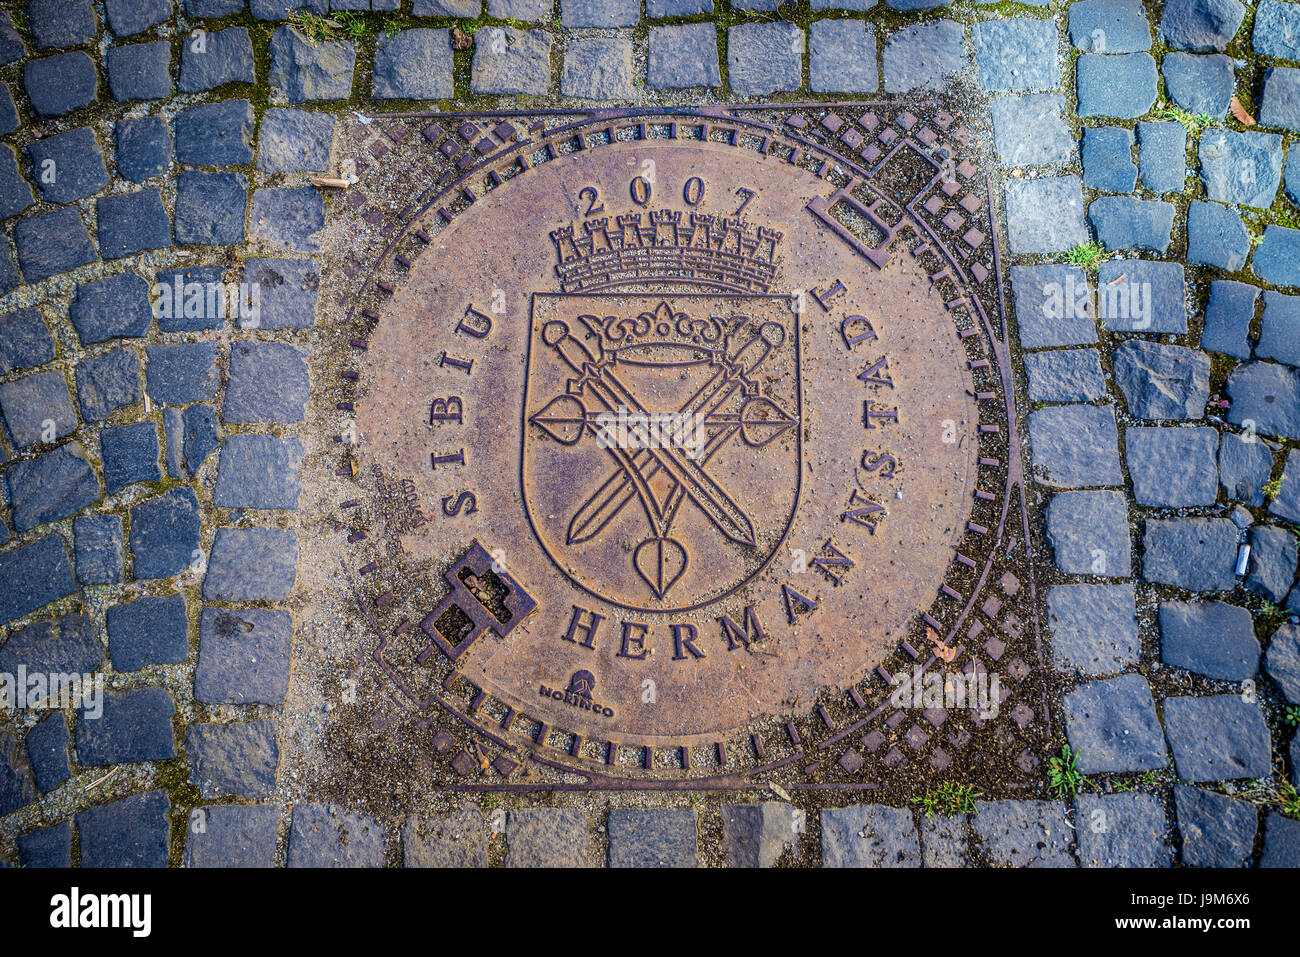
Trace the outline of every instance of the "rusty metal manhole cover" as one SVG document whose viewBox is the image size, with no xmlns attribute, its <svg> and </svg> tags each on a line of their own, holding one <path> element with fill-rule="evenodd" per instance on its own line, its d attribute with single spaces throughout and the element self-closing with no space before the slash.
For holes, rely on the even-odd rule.
<svg viewBox="0 0 1300 957">
<path fill-rule="evenodd" d="M 920 761 L 941 769 L 991 714 L 946 717 L 890 706 L 891 681 L 901 669 L 942 668 L 958 674 L 1033 670 L 1035 634 L 1012 609 L 1026 573 L 1022 508 L 987 185 L 963 151 L 966 137 L 950 111 L 857 106 L 731 112 L 404 118 L 377 143 L 409 161 L 419 200 L 390 218 L 383 251 L 357 277 L 364 337 L 356 375 L 357 478 L 368 494 L 366 543 L 383 580 L 348 574 L 377 632 L 373 658 L 420 725 L 470 742 L 454 773 L 586 784 L 740 782 L 757 772 L 790 766 L 809 780 Z M 1027 771 L 1033 745 L 1020 718 L 1002 748 Z M 1042 701 L 1025 685 L 1021 706 L 1042 717 Z"/>
</svg>

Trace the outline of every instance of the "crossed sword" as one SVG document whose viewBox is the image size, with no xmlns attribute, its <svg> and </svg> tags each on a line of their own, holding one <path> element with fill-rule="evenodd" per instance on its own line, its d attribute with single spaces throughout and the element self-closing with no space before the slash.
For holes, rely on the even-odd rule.
<svg viewBox="0 0 1300 957">
<path fill-rule="evenodd" d="M 706 424 L 724 423 L 730 426 L 710 438 L 696 461 L 671 444 L 664 446 L 648 445 L 631 452 L 613 445 L 605 445 L 619 467 L 576 513 L 567 531 L 569 545 L 590 540 L 612 521 L 635 495 L 640 500 L 660 544 L 660 581 L 651 583 L 661 598 L 667 587 L 662 579 L 662 543 L 673 541 L 666 536 L 684 497 L 689 496 L 726 537 L 743 545 L 755 545 L 756 539 L 752 523 L 725 490 L 701 467 L 739 431 L 745 433 L 742 410 L 728 414 L 718 412 L 741 389 L 746 402 L 759 391 L 750 378 L 774 350 L 784 343 L 785 331 L 778 323 L 768 322 L 730 358 L 723 357 L 720 369 L 678 411 L 685 416 L 703 415 Z M 610 413 L 621 407 L 648 416 L 643 404 L 618 380 L 599 341 L 599 329 L 587 327 L 597 337 L 598 357 L 571 333 L 569 326 L 560 319 L 544 324 L 541 335 L 578 377 L 567 385 L 569 395 L 591 393 Z M 674 482 L 662 506 L 648 484 L 663 469 Z M 584 415 L 584 428 L 598 434 L 597 426 Z M 746 442 L 760 446 L 775 438 L 779 431 L 762 442 Z M 685 549 L 674 542 L 685 562 Z"/>
</svg>

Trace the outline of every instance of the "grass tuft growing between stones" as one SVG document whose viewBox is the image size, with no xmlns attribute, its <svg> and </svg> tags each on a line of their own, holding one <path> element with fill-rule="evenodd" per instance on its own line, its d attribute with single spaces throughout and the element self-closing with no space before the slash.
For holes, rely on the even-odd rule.
<svg viewBox="0 0 1300 957">
<path fill-rule="evenodd" d="M 984 793 L 975 791 L 971 785 L 945 781 L 936 788 L 931 788 L 923 796 L 910 798 L 911 803 L 918 805 L 928 818 L 937 814 L 947 817 L 978 813 L 974 801 L 982 797 Z"/>
<path fill-rule="evenodd" d="M 1062 798 L 1076 794 L 1083 779 L 1076 766 L 1077 757 L 1068 744 L 1063 744 L 1059 756 L 1054 756 L 1049 760 L 1048 775 L 1048 783 L 1055 796 Z"/>
</svg>

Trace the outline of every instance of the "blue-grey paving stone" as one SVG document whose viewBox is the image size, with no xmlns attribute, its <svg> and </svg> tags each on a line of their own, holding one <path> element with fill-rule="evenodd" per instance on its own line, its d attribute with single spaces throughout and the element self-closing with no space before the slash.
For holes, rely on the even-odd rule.
<svg viewBox="0 0 1300 957">
<path fill-rule="evenodd" d="M 550 87 L 551 75 L 550 59 L 552 44 L 551 34 L 543 30 L 524 31 L 506 27 L 481 28 L 476 35 L 471 71 L 470 88 L 474 94 L 507 94 L 545 95 Z"/>
<path fill-rule="evenodd" d="M 1286 164 L 1284 178 L 1284 190 L 1287 198 L 1300 207 L 1300 147 L 1296 147 L 1293 153 L 1289 151 L 1288 155 L 1292 161 Z"/>
<path fill-rule="evenodd" d="M 170 133 L 166 120 L 160 117 L 120 118 L 116 128 L 117 154 L 117 170 L 120 175 L 135 182 L 142 182 L 154 176 L 161 176 L 167 171 L 171 158 Z"/>
<path fill-rule="evenodd" d="M 797 24 L 782 21 L 767 23 L 744 23 L 728 29 L 727 52 L 730 87 L 736 93 L 743 96 L 765 95 L 776 92 L 797 90 L 801 86 L 804 42 L 802 31 Z"/>
<path fill-rule="evenodd" d="M 1250 236 L 1239 213 L 1231 207 L 1203 201 L 1194 201 L 1189 205 L 1187 226 L 1188 242 L 1187 263 L 1209 265 L 1234 273 L 1244 266 L 1251 247 Z"/>
<path fill-rule="evenodd" d="M 563 26 L 573 28 L 607 28 L 637 26 L 640 16 L 640 0 L 560 0 L 561 21 Z"/>
<path fill-rule="evenodd" d="M 329 114 L 290 109 L 273 109 L 265 111 L 259 133 L 257 165 L 260 171 L 275 173 L 306 172 L 324 172 L 330 170 L 330 157 L 336 118 Z"/>
<path fill-rule="evenodd" d="M 1117 127 L 1090 127 L 1084 129 L 1081 149 L 1083 170 L 1083 183 L 1090 189 L 1106 192 L 1121 193 L 1132 192 L 1136 185 L 1138 171 L 1132 155 L 1134 136 L 1132 131 Z"/>
<path fill-rule="evenodd" d="M 216 805 L 196 809 L 191 812 L 191 825 L 185 829 L 185 843 L 183 866 L 189 868 L 269 868 L 275 866 L 279 809 L 273 805 L 231 806 Z M 200 821 L 202 826 L 193 826 Z"/>
<path fill-rule="evenodd" d="M 647 85 L 654 89 L 670 89 L 700 86 L 717 86 L 721 83 L 716 30 L 711 22 L 668 26 L 651 27 L 649 31 L 647 68 Z"/>
<path fill-rule="evenodd" d="M 101 433 L 101 453 L 106 491 L 111 494 L 128 485 L 139 482 L 160 481 L 163 477 L 158 461 L 160 450 L 156 424 L 147 421 L 108 428 Z"/>
<path fill-rule="evenodd" d="M 84 614 L 74 613 L 54 621 L 43 621 L 15 630 L 0 649 L 0 673 L 15 674 L 19 668 L 25 668 L 28 673 L 42 672 L 50 677 L 49 694 L 55 694 L 72 684 L 73 678 L 92 673 L 102 665 L 105 657 L 89 620 Z M 44 570 L 34 563 L 28 570 L 36 575 Z"/>
<path fill-rule="evenodd" d="M 258 703 L 278 707 L 283 705 L 288 686 L 292 629 L 292 620 L 289 611 L 256 609 L 231 610 L 205 607 L 200 615 L 200 647 L 195 673 L 195 699 L 206 704 L 245 704 Z"/>
<path fill-rule="evenodd" d="M 173 85 L 170 69 L 171 55 L 169 42 L 165 40 L 147 43 L 122 45 L 110 48 L 105 56 L 110 91 L 115 100 L 122 102 L 137 99 L 156 99 L 168 97 L 172 93 Z"/>
<path fill-rule="evenodd" d="M 229 83 L 255 83 L 253 51 L 247 28 L 235 27 L 223 30 L 204 32 L 204 49 L 198 50 L 192 39 L 182 45 L 181 63 L 178 88 L 181 93 L 197 92 L 219 87 Z"/>
<path fill-rule="evenodd" d="M 73 523 L 75 569 L 78 581 L 84 585 L 117 583 L 122 580 L 124 563 L 124 537 L 121 517 L 114 514 L 94 514 L 77 517 Z"/>
<path fill-rule="evenodd" d="M 971 823 L 979 848 L 987 860 L 995 866 L 1008 867 L 1058 868 L 1078 866 L 1069 851 L 1072 832 L 1067 821 L 1064 804 L 1048 801 L 1006 801 L 979 802 Z"/>
<path fill-rule="evenodd" d="M 1272 472 L 1273 456 L 1268 447 L 1261 441 L 1247 439 L 1234 433 L 1224 432 L 1221 437 L 1219 459 L 1220 483 L 1227 498 L 1260 508 L 1265 504 L 1262 490 Z"/>
<path fill-rule="evenodd" d="M 238 307 L 227 300 L 223 266 L 213 264 L 174 270 L 159 270 L 156 274 L 155 300 L 154 309 L 160 332 L 197 331 L 223 328 L 226 318 L 237 318 Z"/>
<path fill-rule="evenodd" d="M 12 463 L 7 473 L 12 509 L 11 519 L 15 530 L 24 531 L 42 524 L 63 519 L 100 500 L 103 496 L 98 481 L 81 444 L 70 442 L 29 460 Z"/>
<path fill-rule="evenodd" d="M 254 119 L 252 107 L 248 100 L 238 99 L 192 106 L 180 112 L 175 119 L 175 152 L 179 162 L 194 166 L 217 167 L 251 163 L 253 159 L 251 144 L 253 135 Z"/>
<path fill-rule="evenodd" d="M 376 868 L 384 866 L 386 855 L 386 834 L 379 822 L 372 817 L 329 806 L 302 803 L 294 806 L 287 855 L 287 867 L 336 868 Z"/>
<path fill-rule="evenodd" d="M 1033 179 L 1008 179 L 1005 184 L 1005 192 L 1009 242 L 1013 255 L 1025 255 L 1039 253 L 1064 252 L 1090 240 L 1084 222 L 1084 206 L 1081 181 L 1077 175 Z"/>
<path fill-rule="evenodd" d="M 241 321 L 241 326 L 266 329 L 309 328 L 315 324 L 315 309 L 320 283 L 320 265 L 311 260 L 249 259 L 245 265 L 244 282 L 250 286 L 250 303 L 255 307 L 256 317 Z"/>
<path fill-rule="evenodd" d="M 15 547 L 0 554 L 0 621 L 8 622 L 69 594 L 77 589 L 62 540 L 58 534 L 52 533 L 31 543 Z M 5 646 L 0 646 L 0 671 L 13 669 L 17 662 L 10 659 L 19 649 L 9 649 L 17 637 L 12 634 Z"/>
<path fill-rule="evenodd" d="M 1265 819 L 1263 849 L 1259 864 L 1260 868 L 1285 868 L 1292 869 L 1300 867 L 1300 821 L 1286 817 L 1274 810 L 1270 810 Z"/>
<path fill-rule="evenodd" d="M 964 31 L 961 25 L 952 21 L 945 20 L 936 22 L 916 24 L 900 29 L 889 38 L 882 52 L 883 89 L 888 93 L 902 93 L 917 89 L 938 90 L 946 87 L 951 77 L 961 72 L 969 64 L 964 44 Z"/>
<path fill-rule="evenodd" d="M 68 314 L 82 343 L 93 343 L 117 338 L 142 336 L 146 334 L 153 319 L 148 283 L 135 272 L 127 271 L 112 277 L 79 285 Z"/>
<path fill-rule="evenodd" d="M 1141 654 L 1141 642 L 1137 625 L 1134 588 L 1131 584 L 1069 584 L 1050 587 L 1047 598 L 1048 624 L 1052 637 L 1053 666 L 1058 671 L 1094 677 L 1118 673 L 1139 661 Z"/>
<path fill-rule="evenodd" d="M 270 58 L 269 81 L 272 87 L 283 92 L 292 105 L 309 101 L 347 99 L 351 94 L 356 56 L 355 45 L 341 41 L 311 43 L 295 26 L 278 26 L 269 42 Z"/>
<path fill-rule="evenodd" d="M 0 135 L 5 135 L 19 129 L 20 121 L 8 84 L 0 83 Z"/>
<path fill-rule="evenodd" d="M 879 805 L 858 805 L 821 811 L 822 866 L 840 868 L 873 868 L 920 867 L 920 843 L 914 819 L 909 808 L 896 808 Z"/>
<path fill-rule="evenodd" d="M 26 55 L 26 50 L 22 39 L 14 27 L 10 13 L 0 13 L 0 65 L 6 65 L 19 59 Z"/>
<path fill-rule="evenodd" d="M 992 104 L 994 139 L 999 159 L 1008 166 L 1040 165 L 1071 162 L 1075 155 L 1075 141 L 1063 120 L 1064 98 L 1057 94 L 1026 94 L 996 97 Z"/>
<path fill-rule="evenodd" d="M 98 28 L 98 20 L 92 0 L 26 0 L 27 31 L 37 51 L 84 45 L 94 41 Z"/>
<path fill-rule="evenodd" d="M 661 18 L 704 14 L 714 12 L 714 0 L 646 0 L 645 11 L 647 18 Z M 828 9 L 824 0 L 814 0 L 813 10 Z M 867 9 L 874 5 L 877 0 L 857 0 L 867 5 L 852 9 Z"/>
<path fill-rule="evenodd" d="M 309 380 L 305 354 L 300 350 L 286 343 L 258 343 L 242 342 L 231 346 L 228 384 L 222 408 L 222 419 L 227 422 L 264 422 L 287 423 L 302 421 L 309 391 Z"/>
<path fill-rule="evenodd" d="M 1229 373 L 1227 391 L 1232 404 L 1227 414 L 1228 421 L 1236 426 L 1251 421 L 1256 429 L 1263 434 L 1291 438 L 1300 438 L 1300 372 L 1289 367 L 1267 362 L 1250 362 L 1239 366 Z M 1300 521 L 1300 510 L 1295 517 Z"/>
<path fill-rule="evenodd" d="M 443 16 L 476 19 L 480 16 L 483 6 L 483 0 L 412 0 L 411 15 L 417 17 L 439 17 Z"/>
<path fill-rule="evenodd" d="M 704 14 L 714 12 L 714 0 L 646 0 L 645 11 L 647 18 L 661 18 Z M 874 5 L 875 0 L 859 0 L 867 5 L 859 9 L 867 9 Z M 822 0 L 814 0 L 813 10 L 827 9 L 825 5 L 820 6 L 815 5 Z"/>
<path fill-rule="evenodd" d="M 260 188 L 254 192 L 249 227 L 249 239 L 259 239 L 288 250 L 300 252 L 314 252 L 320 247 L 313 235 L 325 227 L 325 206 L 323 197 L 315 187 Z"/>
<path fill-rule="evenodd" d="M 951 817 L 921 815 L 920 823 L 923 868 L 964 868 L 970 866 L 970 841 L 968 831 L 968 818 L 965 814 Z"/>
<path fill-rule="evenodd" d="M 248 0 L 184 0 L 186 13 L 192 18 L 219 18 L 243 11 L 246 7 Z M 287 9 L 288 0 L 286 0 L 285 5 Z"/>
<path fill-rule="evenodd" d="M 1082 774 L 1123 773 L 1158 769 L 1167 766 L 1166 746 L 1150 689 L 1145 679 L 1137 674 L 1125 674 L 1118 677 L 1086 683 L 1065 695 L 1063 701 L 1067 739 L 1077 759 L 1077 768 Z"/>
<path fill-rule="evenodd" d="M 487 0 L 489 15 L 500 19 L 515 19 L 530 22 L 537 22 L 551 19 L 553 8 L 553 0 Z"/>
<path fill-rule="evenodd" d="M 1201 168 L 1201 175 L 1209 199 L 1231 204 L 1237 204 L 1267 209 L 1274 201 L 1280 184 L 1283 161 L 1282 137 L 1277 134 L 1258 132 L 1239 132 L 1221 129 L 1208 129 L 1201 134 L 1198 152 Z"/>
<path fill-rule="evenodd" d="M 1234 37 L 1244 17 L 1245 7 L 1236 0 L 1166 0 L 1159 28 L 1160 35 L 1172 48 L 1196 51 L 1223 51 Z"/>
<path fill-rule="evenodd" d="M 0 218 L 7 218 L 25 210 L 35 202 L 35 197 L 30 186 L 19 171 L 18 161 L 12 146 L 5 144 L 0 149 Z"/>
<path fill-rule="evenodd" d="M 1059 41 L 1056 26 L 1052 21 L 1026 18 L 1012 18 L 979 22 L 973 27 L 972 38 L 981 87 L 986 90 L 1011 91 L 1052 90 L 1060 86 Z"/>
<path fill-rule="evenodd" d="M 198 504 L 192 489 L 180 486 L 130 508 L 130 546 L 135 557 L 133 571 L 137 579 L 165 578 L 179 573 L 189 567 L 199 546 L 200 522 Z"/>
<path fill-rule="evenodd" d="M 1218 428 L 1140 428 L 1131 425 L 1125 432 L 1125 456 L 1136 502 L 1140 505 L 1173 508 L 1201 505 L 1214 505 L 1218 498 Z"/>
<path fill-rule="evenodd" d="M 785 850 L 796 845 L 802 824 L 794 807 L 784 802 L 768 801 L 763 803 L 741 805 L 727 804 L 722 806 L 723 828 L 723 849 L 727 866 L 745 868 L 775 868 Z"/>
<path fill-rule="evenodd" d="M 1230 280 L 1216 280 L 1211 283 L 1201 343 L 1203 348 L 1244 359 L 1250 359 L 1249 330 L 1260 291 L 1258 287 Z M 1193 203 L 1189 212 L 1189 222 L 1197 204 Z"/>
<path fill-rule="evenodd" d="M 283 19 L 290 12 L 301 11 L 321 15 L 326 14 L 330 6 L 329 0 L 249 0 L 249 7 L 251 15 L 256 19 L 263 20 L 274 20 Z"/>
<path fill-rule="evenodd" d="M 55 344 L 42 315 L 36 308 L 28 307 L 0 317 L 0 375 L 6 375 L 14 370 L 41 365 L 55 359 Z"/>
<path fill-rule="evenodd" d="M 88 55 L 80 50 L 25 62 L 23 70 L 23 85 L 32 106 L 42 117 L 59 117 L 96 102 L 98 92 L 98 79 L 94 63 Z"/>
<path fill-rule="evenodd" d="M 0 412 L 3 416 L 11 439 L 16 447 L 25 447 L 62 438 L 76 430 L 77 423 L 66 381 L 61 372 L 52 371 L 32 374 L 0 385 Z"/>
<path fill-rule="evenodd" d="M 629 38 L 571 38 L 565 52 L 561 78 L 561 91 L 564 96 L 605 101 L 634 98 L 636 94 L 632 80 L 632 42 Z"/>
<path fill-rule="evenodd" d="M 1300 7 L 1293 2 L 1280 2 L 1276 0 L 1260 0 L 1253 23 L 1252 44 L 1255 51 L 1266 56 L 1295 61 L 1300 60 Z"/>
<path fill-rule="evenodd" d="M 105 259 L 117 259 L 143 250 L 164 248 L 171 245 L 172 226 L 157 188 L 103 197 L 96 202 L 97 218 L 97 234 L 101 255 Z"/>
<path fill-rule="evenodd" d="M 29 768 L 23 758 L 17 737 L 10 732 L 0 732 L 0 818 L 29 804 L 38 797 Z"/>
<path fill-rule="evenodd" d="M 1226 518 L 1190 518 L 1148 519 L 1143 538 L 1143 577 L 1147 581 L 1172 585 L 1192 591 L 1230 591 L 1236 586 L 1235 567 L 1238 536 L 1236 526 Z"/>
<path fill-rule="evenodd" d="M 422 99 L 450 98 L 453 94 L 452 48 L 449 29 L 411 29 L 381 36 L 376 51 L 372 83 L 373 97 L 377 99 L 401 98 Z"/>
<path fill-rule="evenodd" d="M 1261 124 L 1300 132 L 1300 68 L 1286 67 L 1272 67 L 1264 73 L 1259 120 Z"/>
<path fill-rule="evenodd" d="M 1049 407 L 1032 412 L 1028 418 L 1034 476 L 1040 484 L 1058 488 L 1071 488 L 1101 486 L 1117 486 L 1123 483 L 1118 450 L 1118 435 L 1113 409 L 1109 406 L 1099 407 L 1078 405 Z"/>
<path fill-rule="evenodd" d="M 1166 732 L 1179 779 L 1195 783 L 1268 776 L 1271 763 L 1269 732 L 1258 704 L 1246 702 L 1240 695 L 1229 694 L 1208 697 L 1172 696 L 1165 699 L 1163 705 Z"/>
<path fill-rule="evenodd" d="M 109 656 L 115 671 L 124 672 L 135 671 L 153 664 L 176 664 L 186 662 L 190 655 L 185 596 L 178 593 L 165 597 L 145 596 L 127 603 L 110 606 L 106 612 Z"/>
<path fill-rule="evenodd" d="M 1106 393 L 1105 380 L 1096 350 L 1062 350 L 1029 354 L 1024 357 L 1030 400 L 1036 402 L 1084 402 L 1102 398 Z"/>
<path fill-rule="evenodd" d="M 1186 182 L 1186 164 L 1187 130 L 1180 122 L 1142 122 L 1137 125 L 1137 137 L 1139 145 L 1139 164 L 1143 186 L 1155 193 L 1183 192 Z"/>
<path fill-rule="evenodd" d="M 511 868 L 569 867 L 567 868 L 587 867 L 590 835 L 585 813 L 579 809 L 538 807 L 534 808 L 514 808 L 507 812 L 506 830 L 507 850 L 505 866 Z"/>
<path fill-rule="evenodd" d="M 142 32 L 157 24 L 167 21 L 173 14 L 172 0 L 106 0 L 105 6 L 108 23 L 116 36 L 128 36 Z"/>
<path fill-rule="evenodd" d="M 77 424 L 66 382 L 61 372 L 32 373 L 20 379 L 0 384 L 0 412 L 3 416 L 11 439 L 15 446 L 24 447 L 61 438 L 75 431 Z M 47 433 L 47 427 L 51 422 L 53 427 Z"/>
<path fill-rule="evenodd" d="M 69 759 L 70 736 L 66 719 L 62 711 L 53 711 L 37 723 L 27 734 L 24 744 L 36 786 L 43 794 L 52 791 L 72 775 Z"/>
<path fill-rule="evenodd" d="M 879 87 L 875 28 L 855 19 L 827 19 L 812 22 L 809 29 L 810 87 L 814 92 L 875 92 Z"/>
<path fill-rule="evenodd" d="M 1169 100 L 1193 115 L 1208 115 L 1221 120 L 1226 117 L 1236 82 L 1234 64 L 1231 58 L 1221 54 L 1202 55 L 1171 51 L 1162 57 L 1161 67 Z"/>
<path fill-rule="evenodd" d="M 1160 603 L 1159 616 L 1161 658 L 1165 663 L 1216 679 L 1238 681 L 1253 678 L 1258 672 L 1261 645 L 1255 635 L 1251 614 L 1246 609 L 1218 601 L 1165 601 Z"/>
<path fill-rule="evenodd" d="M 9 251 L 10 247 L 8 241 L 0 242 L 0 296 L 15 288 L 21 283 L 22 279 L 13 263 L 11 255 Z"/>
<path fill-rule="evenodd" d="M 1114 377 L 1125 397 L 1130 415 L 1145 419 L 1198 419 L 1203 417 L 1209 389 L 1210 361 L 1205 353 L 1182 346 L 1169 346 L 1147 340 L 1128 340 L 1118 346 L 1113 355 Z"/>
<path fill-rule="evenodd" d="M 1231 868 L 1247 866 L 1252 858 L 1259 813 L 1255 806 L 1245 801 L 1179 783 L 1174 790 L 1177 823 L 1182 839 L 1182 862 L 1189 867 Z"/>
<path fill-rule="evenodd" d="M 80 843 L 82 867 L 142 867 L 161 868 L 167 865 L 170 843 L 170 803 L 165 791 L 155 790 L 131 796 L 111 803 L 88 809 L 76 815 L 75 822 Z"/>
<path fill-rule="evenodd" d="M 1117 55 L 1083 54 L 1077 61 L 1077 112 L 1081 117 L 1098 116 L 1132 119 L 1146 114 L 1154 104 L 1157 96 L 1157 73 L 1155 61 L 1150 54 L 1144 52 Z"/>
<path fill-rule="evenodd" d="M 203 585 L 204 600 L 226 602 L 265 601 L 282 601 L 289 595 L 295 582 L 298 551 L 296 533 L 290 529 L 266 528 L 219 528 L 216 533 Z"/>
<path fill-rule="evenodd" d="M 1264 238 L 1256 250 L 1251 264 L 1255 274 L 1269 283 L 1285 286 L 1300 286 L 1300 230 L 1269 224 L 1265 229 Z"/>
<path fill-rule="evenodd" d="M 182 415 L 183 441 L 182 461 L 187 476 L 194 476 L 210 454 L 220 443 L 220 429 L 215 408 L 209 405 L 197 404 L 186 407 Z"/>
<path fill-rule="evenodd" d="M 1278 685 L 1287 701 L 1293 704 L 1300 704 L 1300 625 L 1285 622 L 1272 636 L 1265 659 L 1265 671 Z M 1289 563 L 1294 570 L 1295 560 L 1295 546 L 1294 537 L 1290 537 L 1283 546 L 1288 552 L 1280 564 Z M 1290 534 L 1278 529 L 1271 529 L 1286 535 Z"/>
<path fill-rule="evenodd" d="M 1141 0 L 1080 0 L 1070 5 L 1068 12 L 1068 30 L 1071 44 L 1085 53 L 1112 54 L 1139 52 L 1152 49 L 1152 33 Z"/>
<path fill-rule="evenodd" d="M 213 400 L 218 386 L 217 368 L 218 346 L 215 342 L 173 344 L 147 347 L 146 390 L 150 398 L 157 404 L 182 403 Z"/>
<path fill-rule="evenodd" d="M 15 838 L 19 854 L 19 862 L 23 867 L 40 868 L 71 868 L 71 845 L 72 831 L 70 823 L 66 822 L 33 831 Z"/>
<path fill-rule="evenodd" d="M 1163 807 L 1153 795 L 1134 793 L 1119 793 L 1110 795 L 1079 794 L 1074 799 L 1079 861 L 1083 867 L 1104 868 L 1163 868 L 1172 866 L 1173 849 L 1166 839 L 1167 824 Z"/>
<path fill-rule="evenodd" d="M 1251 553 L 1244 585 L 1246 589 L 1276 604 L 1282 604 L 1286 599 L 1296 576 L 1297 555 L 1296 538 L 1290 531 L 1276 526 L 1256 525 L 1251 529 L 1250 536 Z"/>
<path fill-rule="evenodd" d="M 89 422 L 103 420 L 118 408 L 135 403 L 142 398 L 141 375 L 141 363 L 138 355 L 133 349 L 121 347 L 81 360 L 76 367 L 76 381 L 78 402 L 83 419 Z"/>
<path fill-rule="evenodd" d="M 1110 577 L 1127 577 L 1131 575 L 1130 540 L 1127 499 L 1122 491 L 1065 491 L 1054 495 L 1045 513 L 1045 531 L 1058 569 L 1067 574 L 1083 574 Z"/>
<path fill-rule="evenodd" d="M 1261 335 L 1254 352 L 1258 358 L 1269 358 L 1294 366 L 1300 366 L 1300 296 L 1286 295 L 1272 291 L 1263 291 L 1264 309 L 1261 322 Z"/>
<path fill-rule="evenodd" d="M 186 732 L 185 749 L 190 771 L 189 778 L 204 797 L 231 795 L 248 798 L 268 797 L 275 789 L 279 755 L 275 724 L 270 721 L 243 721 L 220 724 L 191 724 Z"/>
<path fill-rule="evenodd" d="M 446 813 L 413 815 L 406 820 L 401 831 L 402 861 L 404 868 L 481 868 L 489 866 L 487 829 L 483 814 L 479 809 L 467 805 Z"/>
<path fill-rule="evenodd" d="M 1162 255 L 1167 252 L 1171 241 L 1175 208 L 1171 203 L 1145 200 L 1130 196 L 1107 196 L 1094 199 L 1089 206 L 1089 216 L 1101 244 L 1107 249 L 1116 250 L 1136 249 L 1141 250 L 1152 250 Z"/>
<path fill-rule="evenodd" d="M 168 474 L 172 478 L 187 478 L 183 463 L 184 425 L 182 411 L 176 407 L 167 407 L 162 410 L 164 443 L 164 458 Z"/>
<path fill-rule="evenodd" d="M 1185 334 L 1187 330 L 1184 267 L 1179 263 L 1126 259 L 1104 261 L 1099 268 L 1098 290 L 1098 313 L 1102 327 L 1112 332 L 1139 332 L 1147 334 Z"/>
<path fill-rule="evenodd" d="M 102 716 L 94 718 L 83 708 L 78 712 L 76 744 L 79 765 L 99 766 L 142 761 L 166 760 L 176 756 L 171 720 L 176 708 L 166 689 L 155 686 L 122 691 L 104 690 L 102 704 Z"/>
<path fill-rule="evenodd" d="M 609 847 L 608 865 L 615 868 L 692 868 L 697 866 L 697 842 L 695 814 L 691 808 L 616 808 L 610 810 L 608 818 Z"/>
<path fill-rule="evenodd" d="M 93 195 L 108 184 L 109 179 L 102 153 L 93 131 L 88 127 L 80 127 L 70 131 L 32 142 L 28 147 L 36 180 L 42 193 L 42 198 L 49 202 L 64 204 Z"/>
<path fill-rule="evenodd" d="M 285 440 L 263 435 L 231 435 L 224 440 L 219 457 L 217 481 L 214 492 L 214 504 L 223 507 L 269 509 L 296 508 L 301 488 L 298 473 L 303 457 L 302 444 L 296 439 Z"/>
</svg>

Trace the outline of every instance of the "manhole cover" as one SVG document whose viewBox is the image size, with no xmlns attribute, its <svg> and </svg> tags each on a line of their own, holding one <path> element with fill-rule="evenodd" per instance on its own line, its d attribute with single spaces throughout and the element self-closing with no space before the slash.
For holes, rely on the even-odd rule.
<svg viewBox="0 0 1300 957">
<path fill-rule="evenodd" d="M 423 204 L 402 211 L 365 291 L 373 296 L 356 400 L 358 480 L 371 492 L 387 580 L 375 660 L 427 723 L 442 709 L 501 757 L 492 773 L 509 776 L 521 761 L 597 778 L 738 779 L 778 759 L 818 768 L 800 724 L 811 722 L 839 773 L 858 773 L 868 753 L 897 764 L 905 751 L 869 746 L 870 719 L 885 718 L 900 666 L 959 668 L 960 636 L 1003 553 L 1017 457 L 1003 376 L 996 268 L 985 183 L 961 152 L 964 137 L 950 112 L 815 108 L 730 114 L 439 119 L 412 140 L 449 168 Z M 931 740 L 935 721 L 892 724 L 909 756 Z"/>
</svg>

